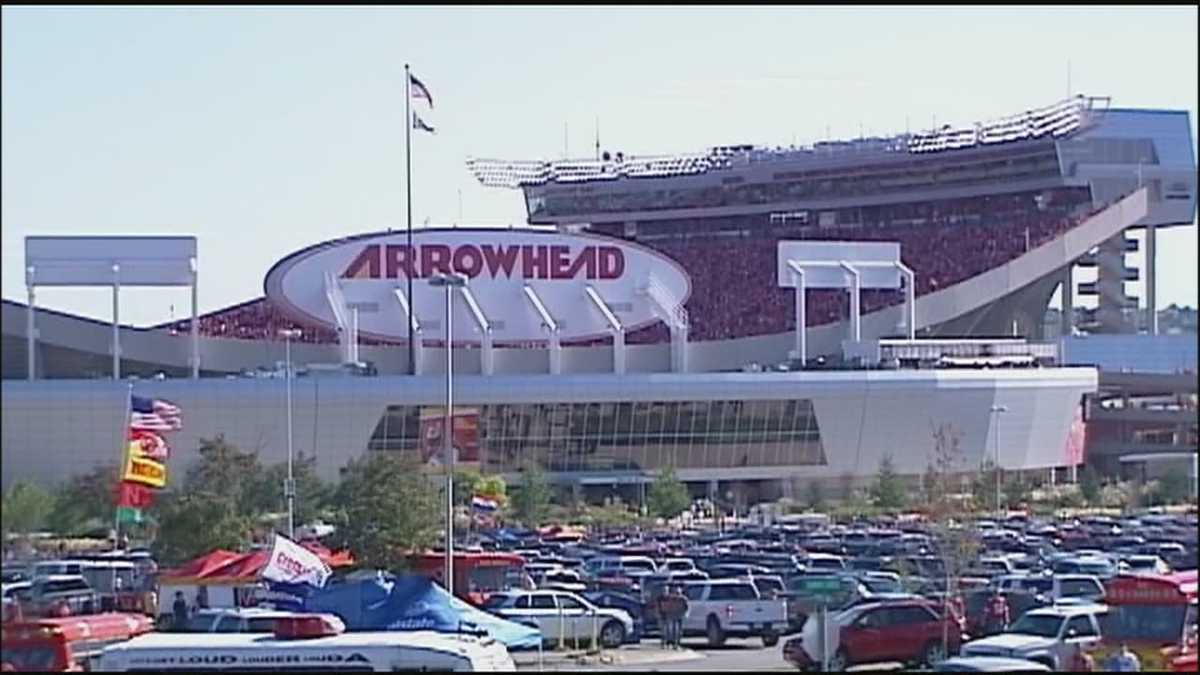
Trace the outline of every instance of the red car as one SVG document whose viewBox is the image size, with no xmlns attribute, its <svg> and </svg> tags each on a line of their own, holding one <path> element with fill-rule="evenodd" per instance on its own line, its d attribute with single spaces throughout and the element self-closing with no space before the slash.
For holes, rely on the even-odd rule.
<svg viewBox="0 0 1200 675">
<path fill-rule="evenodd" d="M 835 652 L 830 658 L 830 670 L 841 671 L 852 665 L 885 662 L 933 665 L 945 659 L 947 654 L 943 647 L 943 636 L 945 632 L 949 654 L 957 653 L 964 637 L 960 623 L 953 615 L 945 621 L 941 620 L 940 607 L 924 600 L 903 600 L 860 604 L 831 616 L 831 622 L 839 627 L 839 638 Z M 820 656 L 816 621 L 809 621 L 802 636 L 788 641 L 783 650 L 784 659 L 802 669 L 809 669 L 820 665 L 818 660 Z"/>
</svg>

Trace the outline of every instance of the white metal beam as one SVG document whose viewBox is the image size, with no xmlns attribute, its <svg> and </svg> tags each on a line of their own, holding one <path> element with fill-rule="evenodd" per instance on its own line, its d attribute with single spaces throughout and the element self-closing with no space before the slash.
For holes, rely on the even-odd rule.
<svg viewBox="0 0 1200 675">
<path fill-rule="evenodd" d="M 553 317 L 536 292 L 530 285 L 526 284 L 523 289 L 524 294 L 540 317 L 549 337 L 549 368 L 551 374 L 559 374 L 561 370 L 561 357 L 560 328 L 557 321 Z"/>
<path fill-rule="evenodd" d="M 493 330 L 491 324 L 468 285 L 463 285 L 460 290 L 469 309 L 475 320 L 478 329 L 481 335 L 481 372 L 485 375 L 492 375 L 494 370 Z"/>
<path fill-rule="evenodd" d="M 397 287 L 393 289 L 393 293 L 402 309 L 411 326 L 413 339 L 413 361 L 411 372 L 415 375 L 421 375 L 421 369 L 420 365 L 423 361 L 423 343 L 421 326 L 417 316 L 411 311 L 409 303 L 402 287 Z"/>
<path fill-rule="evenodd" d="M 35 321 L 35 267 L 31 265 L 26 268 L 26 282 L 28 295 L 27 312 L 27 378 L 30 382 L 35 379 L 36 332 Z"/>
<path fill-rule="evenodd" d="M 119 321 L 120 264 L 112 264 L 113 282 L 112 291 L 113 315 L 112 338 L 113 380 L 120 380 L 120 344 Z"/>
<path fill-rule="evenodd" d="M 325 273 L 325 291 L 327 299 L 339 328 L 339 341 L 342 353 L 343 363 L 351 362 L 353 354 L 350 346 L 352 337 L 352 328 L 347 305 L 340 285 L 330 271 Z"/>
<path fill-rule="evenodd" d="M 795 337 L 797 357 L 800 361 L 801 368 L 806 367 L 806 334 L 807 330 L 806 319 L 806 298 L 805 275 L 804 269 L 795 261 L 789 261 L 788 265 L 796 279 L 795 302 Z"/>
<path fill-rule="evenodd" d="M 902 263 L 898 263 L 897 267 L 901 272 L 904 278 L 905 290 L 905 318 L 907 326 L 907 337 L 910 341 L 915 339 L 915 275 L 913 271 Z"/>
<path fill-rule="evenodd" d="M 613 334 L 613 367 L 614 373 L 621 374 L 625 372 L 626 357 L 625 348 L 625 329 L 619 320 L 596 290 L 591 285 L 587 285 L 584 292 L 608 323 Z"/>
<path fill-rule="evenodd" d="M 850 323 L 851 335 L 850 339 L 856 342 L 861 341 L 860 306 L 860 302 L 861 276 L 859 271 L 852 265 L 847 262 L 843 261 L 839 264 L 851 276 L 850 299 Z"/>
</svg>

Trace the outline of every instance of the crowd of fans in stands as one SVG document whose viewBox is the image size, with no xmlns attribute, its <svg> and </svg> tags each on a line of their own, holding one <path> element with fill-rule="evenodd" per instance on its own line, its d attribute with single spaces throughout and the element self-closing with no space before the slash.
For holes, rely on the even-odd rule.
<svg viewBox="0 0 1200 675">
<path fill-rule="evenodd" d="M 761 228 L 743 227 L 744 216 L 731 234 L 714 234 L 703 220 L 703 235 L 670 227 L 673 236 L 656 235 L 652 225 L 641 225 L 636 239 L 679 262 L 692 276 L 692 294 L 686 306 L 690 316 L 690 340 L 714 340 L 788 331 L 794 329 L 794 291 L 776 286 L 776 250 L 779 239 L 890 241 L 900 242 L 902 261 L 916 273 L 917 296 L 943 289 L 997 267 L 1054 238 L 1080 222 L 1090 206 L 1087 188 L 1067 188 L 1051 193 L 1030 193 L 838 210 L 834 224 L 813 222 L 767 223 L 764 215 Z M 300 342 L 336 343 L 337 332 L 327 328 L 295 324 L 263 298 L 199 318 L 201 335 L 242 339 L 278 339 L 280 329 L 300 328 Z M 807 323 L 813 327 L 848 317 L 848 294 L 835 290 L 810 290 L 807 297 Z M 903 301 L 903 291 L 863 291 L 861 306 L 863 314 Z M 667 328 L 659 323 L 627 335 L 628 343 L 648 343 L 669 340 Z M 172 331 L 187 332 L 188 320 L 171 324 Z M 616 237 L 624 233 L 613 227 L 601 233 Z M 361 344 L 391 344 L 362 338 Z"/>
</svg>

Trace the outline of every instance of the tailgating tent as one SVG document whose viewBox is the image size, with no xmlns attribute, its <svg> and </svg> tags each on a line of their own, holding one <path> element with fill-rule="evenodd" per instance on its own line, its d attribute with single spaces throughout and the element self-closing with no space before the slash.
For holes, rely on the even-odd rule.
<svg viewBox="0 0 1200 675">
<path fill-rule="evenodd" d="M 270 556 L 270 550 L 263 549 L 246 553 L 239 553 L 223 550 L 217 550 L 186 563 L 175 569 L 163 571 L 159 576 L 160 584 L 176 586 L 185 585 L 240 585 L 257 583 L 260 572 L 266 567 Z M 353 559 L 348 552 L 333 553 L 328 549 L 314 543 L 302 543 L 304 547 L 312 551 L 332 568 L 343 567 L 353 564 Z"/>
<path fill-rule="evenodd" d="M 541 631 L 537 628 L 509 621 L 480 610 L 453 596 L 421 574 L 397 577 L 381 573 L 374 578 L 331 585 L 321 589 L 303 588 L 293 584 L 270 584 L 271 596 L 283 601 L 289 595 L 295 602 L 277 602 L 278 607 L 288 606 L 308 612 L 332 613 L 338 615 L 350 630 L 431 630 L 443 632 L 486 633 L 510 649 L 537 648 L 542 642 Z"/>
</svg>

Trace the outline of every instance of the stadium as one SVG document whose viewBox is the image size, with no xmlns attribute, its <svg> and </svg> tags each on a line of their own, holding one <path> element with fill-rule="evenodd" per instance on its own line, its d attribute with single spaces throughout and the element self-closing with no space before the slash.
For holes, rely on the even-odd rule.
<svg viewBox="0 0 1200 675">
<path fill-rule="evenodd" d="M 614 152 L 576 161 L 470 159 L 467 168 L 485 185 L 523 191 L 528 228 L 421 228 L 408 243 L 404 231 L 354 235 L 287 255 L 264 276 L 265 295 L 232 307 L 147 329 L 109 324 L 36 307 L 35 287 L 59 284 L 64 259 L 26 257 L 29 301 L 3 303 L 3 480 L 30 479 L 46 484 L 118 459 L 128 391 L 176 402 L 188 421 L 174 442 L 171 471 L 188 466 L 200 439 L 219 435 L 271 462 L 285 459 L 289 442 L 287 385 L 280 366 L 288 349 L 299 376 L 291 382 L 294 451 L 313 456 L 326 478 L 364 451 L 410 453 L 437 462 L 426 441 L 445 401 L 446 342 L 453 352 L 455 443 L 460 460 L 516 480 L 529 461 L 589 496 L 634 491 L 669 466 L 696 492 L 749 502 L 792 494 L 808 481 L 872 476 L 886 455 L 908 476 L 926 469 L 937 426 L 952 425 L 968 466 L 993 458 L 1006 470 L 1055 470 L 1082 461 L 1084 397 L 1103 388 L 1096 364 L 1076 366 L 1042 323 L 1052 296 L 1096 295 L 1098 307 L 1079 324 L 1065 311 L 1061 333 L 1128 334 L 1139 299 L 1125 294 L 1124 283 L 1145 276 L 1147 306 L 1155 307 L 1155 229 L 1193 224 L 1197 170 L 1187 111 L 1111 108 L 1107 99 L 1080 96 L 992 121 L 889 137 L 824 142 L 801 148 L 719 147 L 686 156 L 628 156 Z M 122 281 L 93 245 L 85 256 L 117 294 Z M 206 268 L 191 242 L 190 266 L 171 282 L 196 287 Z M 1145 229 L 1146 266 L 1126 267 L 1136 229 Z M 468 277 L 463 288 L 439 288 L 429 281 L 452 270 Z M 1095 268 L 1095 282 L 1076 282 L 1077 269 Z"/>
</svg>

